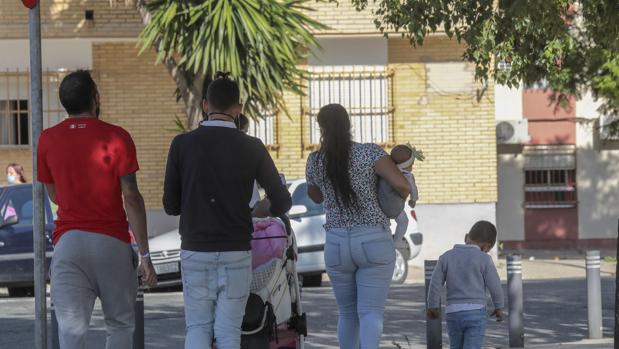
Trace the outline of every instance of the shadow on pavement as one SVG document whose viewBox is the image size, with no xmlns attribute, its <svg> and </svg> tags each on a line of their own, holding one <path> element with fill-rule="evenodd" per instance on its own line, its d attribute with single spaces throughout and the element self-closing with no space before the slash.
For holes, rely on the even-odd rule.
<svg viewBox="0 0 619 349">
<path fill-rule="evenodd" d="M 586 282 L 582 279 L 561 279 L 548 281 L 525 281 L 524 287 L 525 305 L 525 341 L 527 345 L 580 341 L 587 338 Z M 403 348 L 416 348 L 425 343 L 424 287 L 419 285 L 392 286 L 386 309 L 383 341 L 380 348 L 396 348 L 395 342 Z M 309 329 L 308 342 L 315 348 L 324 348 L 336 346 L 338 342 L 336 333 L 337 323 L 334 312 L 336 304 L 330 287 L 324 287 L 304 293 L 303 298 L 309 318 Z M 602 285 L 603 299 L 603 320 L 605 336 L 612 336 L 614 305 L 614 279 L 605 278 Z M 486 347 L 493 348 L 508 348 L 507 322 L 499 323 L 490 318 L 488 323 Z M 443 319 L 443 346 L 448 347 L 447 329 Z"/>
<path fill-rule="evenodd" d="M 587 338 L 586 280 L 582 279 L 555 279 L 555 280 L 524 281 L 525 309 L 525 339 L 527 345 L 580 341 Z M 425 347 L 424 286 L 417 284 L 393 286 L 387 303 L 382 348 L 396 348 L 396 343 L 404 349 Z M 182 348 L 185 336 L 183 301 L 181 292 L 168 293 L 157 292 L 145 294 L 146 348 Z M 316 288 L 308 288 L 303 290 L 303 305 L 308 315 L 309 335 L 307 339 L 307 348 L 337 348 L 337 306 L 330 286 Z M 34 301 L 30 299 L 0 299 L 0 349 L 20 349 L 33 347 L 34 317 Z M 614 278 L 604 278 L 602 286 L 603 298 L 603 323 L 606 337 L 612 336 L 614 305 Z M 87 348 L 92 349 L 104 349 L 106 335 L 101 310 L 97 303 L 89 331 Z M 489 320 L 485 348 L 508 348 L 507 324 Z M 445 324 L 443 330 L 443 347 L 448 348 Z"/>
</svg>

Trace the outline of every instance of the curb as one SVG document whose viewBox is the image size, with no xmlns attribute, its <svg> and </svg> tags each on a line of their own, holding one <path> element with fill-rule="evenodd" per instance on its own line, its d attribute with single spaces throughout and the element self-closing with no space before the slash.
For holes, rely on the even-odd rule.
<svg viewBox="0 0 619 349">
<path fill-rule="evenodd" d="M 594 340 L 585 340 L 577 342 L 560 343 L 529 346 L 525 348 L 536 349 L 574 349 L 578 348 L 587 349 L 600 349 L 613 348 L 613 343 L 614 343 L 612 338 L 604 338 L 606 339 Z"/>
</svg>

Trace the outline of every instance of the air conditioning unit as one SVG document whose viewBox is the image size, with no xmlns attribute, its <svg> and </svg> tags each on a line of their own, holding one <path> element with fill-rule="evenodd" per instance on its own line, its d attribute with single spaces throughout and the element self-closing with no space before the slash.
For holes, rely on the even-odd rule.
<svg viewBox="0 0 619 349">
<path fill-rule="evenodd" d="M 497 120 L 496 129 L 497 144 L 524 144 L 529 142 L 530 138 L 528 131 L 528 120 L 524 119 L 518 120 Z"/>
</svg>

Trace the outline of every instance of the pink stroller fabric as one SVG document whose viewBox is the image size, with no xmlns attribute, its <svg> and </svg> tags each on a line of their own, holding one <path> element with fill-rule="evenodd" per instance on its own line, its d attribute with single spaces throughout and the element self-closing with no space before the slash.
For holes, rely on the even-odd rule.
<svg viewBox="0 0 619 349">
<path fill-rule="evenodd" d="M 251 243 L 252 249 L 252 264 L 253 270 L 274 258 L 282 258 L 288 243 L 285 228 L 282 222 L 275 218 L 265 218 L 267 219 L 255 220 L 254 223 L 254 228 L 253 239 Z"/>
</svg>

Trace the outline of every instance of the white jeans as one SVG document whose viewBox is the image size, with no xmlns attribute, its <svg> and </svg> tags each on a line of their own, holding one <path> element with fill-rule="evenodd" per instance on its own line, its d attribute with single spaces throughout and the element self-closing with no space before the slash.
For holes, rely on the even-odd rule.
<svg viewBox="0 0 619 349">
<path fill-rule="evenodd" d="M 241 327 L 249 292 L 252 274 L 251 265 L 251 251 L 217 252 L 198 252 L 181 250 L 181 262 L 186 325 L 186 332 L 185 349 L 209 349 L 215 337 L 218 349 L 239 349 L 241 341 Z"/>
</svg>

